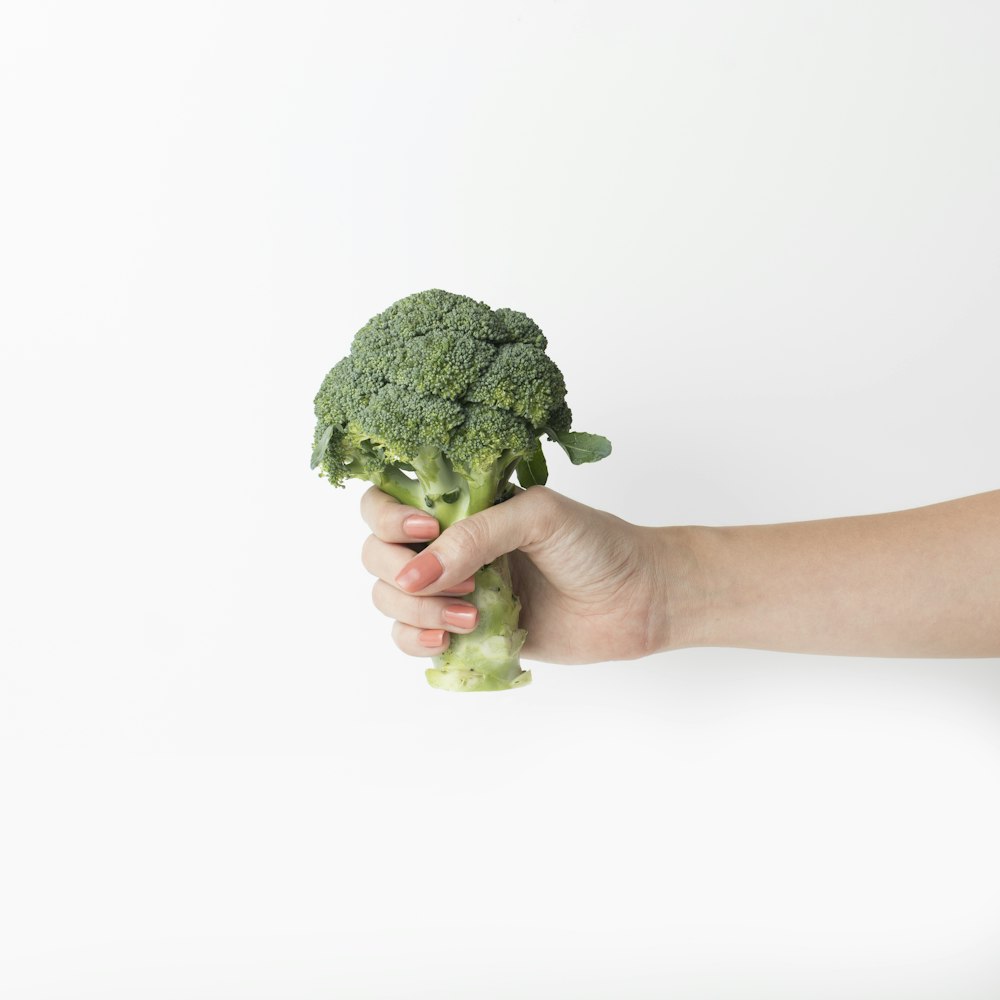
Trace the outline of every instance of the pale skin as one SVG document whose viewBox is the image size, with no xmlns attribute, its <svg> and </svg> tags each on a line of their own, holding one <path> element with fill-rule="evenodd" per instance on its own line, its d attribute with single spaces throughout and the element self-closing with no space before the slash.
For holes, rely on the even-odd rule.
<svg viewBox="0 0 1000 1000">
<path fill-rule="evenodd" d="M 362 515 L 372 531 L 363 548 L 363 565 L 378 578 L 372 594 L 375 606 L 393 620 L 393 639 L 403 651 L 415 656 L 435 656 L 447 647 L 449 634 L 472 631 L 476 609 L 462 597 L 470 592 L 472 573 L 504 552 L 510 552 L 514 589 L 523 603 L 521 623 L 529 634 L 522 655 L 543 662 L 577 663 L 640 658 L 652 653 L 697 646 L 744 647 L 781 651 L 883 657 L 1000 657 L 1000 490 L 896 512 L 769 525 L 643 527 L 576 502 L 544 487 L 535 487 L 441 532 L 434 518 L 397 502 L 372 486 L 362 498 Z M 418 555 L 410 545 L 428 543 Z"/>
</svg>

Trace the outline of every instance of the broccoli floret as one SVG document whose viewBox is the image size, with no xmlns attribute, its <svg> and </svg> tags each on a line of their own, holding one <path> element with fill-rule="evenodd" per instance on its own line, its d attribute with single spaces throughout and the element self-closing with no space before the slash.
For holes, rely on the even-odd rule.
<svg viewBox="0 0 1000 1000">
<path fill-rule="evenodd" d="M 557 406 L 564 402 L 566 388 L 562 373 L 540 347 L 525 343 L 509 343 L 501 347 L 492 363 L 479 379 L 470 386 L 465 395 L 466 399 L 511 412 L 529 421 L 533 426 L 542 428 L 549 426 Z"/>
<path fill-rule="evenodd" d="M 469 297 L 434 289 L 404 297 L 370 320 L 355 334 L 350 353 L 327 374 L 315 399 L 316 426 L 313 443 L 313 464 L 336 487 L 353 478 L 368 480 L 402 502 L 428 511 L 445 527 L 510 497 L 512 475 L 525 488 L 546 482 L 547 470 L 541 446 L 542 435 L 562 446 L 574 464 L 596 461 L 610 454 L 611 444 L 603 437 L 571 431 L 572 414 L 565 401 L 566 387 L 561 371 L 545 352 L 547 341 L 539 327 L 526 314 L 509 309 L 494 309 Z M 479 622 L 473 634 L 451 636 L 449 647 L 426 674 L 432 686 L 453 690 L 498 690 L 527 684 L 531 674 L 521 669 L 518 655 L 526 633 L 517 627 L 520 604 L 512 591 L 508 561 L 503 556 L 476 574 L 476 590 L 470 599 L 479 607 Z"/>
</svg>

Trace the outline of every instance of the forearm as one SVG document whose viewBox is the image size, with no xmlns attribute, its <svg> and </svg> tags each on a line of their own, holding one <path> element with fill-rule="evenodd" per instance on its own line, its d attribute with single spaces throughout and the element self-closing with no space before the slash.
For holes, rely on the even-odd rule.
<svg viewBox="0 0 1000 1000">
<path fill-rule="evenodd" d="M 925 507 L 883 514 L 774 525 L 661 529 L 668 624 L 663 647 L 723 646 L 848 655 L 933 657 L 1000 656 L 1000 490 Z"/>
</svg>

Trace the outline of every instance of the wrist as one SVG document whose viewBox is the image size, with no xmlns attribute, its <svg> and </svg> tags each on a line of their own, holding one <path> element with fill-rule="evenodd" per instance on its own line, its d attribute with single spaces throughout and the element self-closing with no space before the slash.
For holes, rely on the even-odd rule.
<svg viewBox="0 0 1000 1000">
<path fill-rule="evenodd" d="M 651 529 L 655 533 L 656 593 L 655 606 L 658 610 L 659 626 L 655 631 L 652 653 L 712 644 L 709 634 L 711 611 L 709 580 L 709 565 L 712 546 L 712 529 L 699 526 L 671 526 Z"/>
</svg>

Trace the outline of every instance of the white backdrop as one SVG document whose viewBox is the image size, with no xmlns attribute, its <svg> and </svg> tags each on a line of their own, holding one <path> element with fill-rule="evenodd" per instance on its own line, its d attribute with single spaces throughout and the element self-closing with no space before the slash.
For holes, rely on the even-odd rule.
<svg viewBox="0 0 1000 1000">
<path fill-rule="evenodd" d="M 640 523 L 750 523 L 901 509 L 997 487 L 1000 221 L 1000 19 L 996 5 L 969 3 L 434 3 L 5 4 L 0 19 L 0 412 L 4 445 L 0 719 L 0 993 L 12 1000 L 116 998 L 520 998 L 546 1000 L 993 1000 L 1000 995 L 1000 665 L 995 661 L 857 660 L 700 649 L 630 663 L 534 667 L 534 685 L 509 694 L 460 697 L 430 690 L 418 662 L 395 651 L 360 564 L 359 486 L 337 493 L 308 471 L 314 391 L 362 323 L 403 294 L 437 286 L 530 313 L 566 374 L 578 428 L 608 434 L 616 449 L 607 463 L 576 469 L 553 454 L 551 486 Z"/>
</svg>

